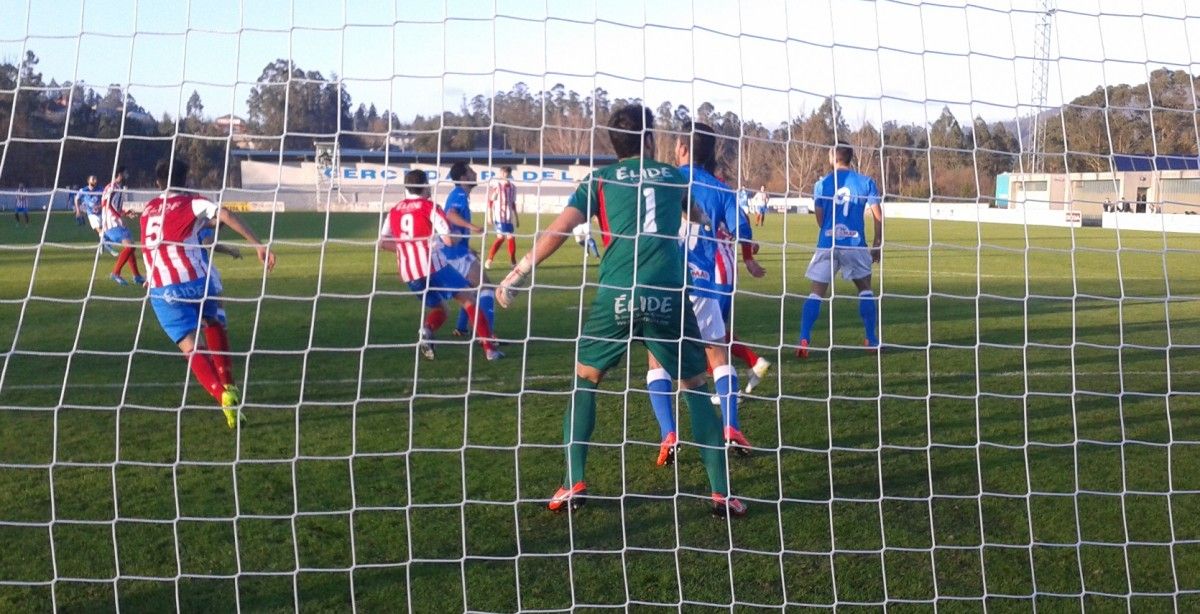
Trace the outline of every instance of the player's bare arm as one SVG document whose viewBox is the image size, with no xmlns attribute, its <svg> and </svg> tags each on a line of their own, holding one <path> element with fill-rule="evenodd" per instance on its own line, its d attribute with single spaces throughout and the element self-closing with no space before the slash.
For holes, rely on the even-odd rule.
<svg viewBox="0 0 1200 614">
<path fill-rule="evenodd" d="M 213 247 L 213 251 L 227 255 L 235 259 L 241 259 L 242 255 L 241 250 L 235 246 L 222 243 L 216 243 Z"/>
<path fill-rule="evenodd" d="M 759 250 L 758 243 L 751 241 L 740 241 L 741 253 L 744 265 L 749 273 L 756 278 L 761 278 L 765 276 L 766 272 L 764 268 L 757 262 L 754 256 Z M 722 228 L 718 234 L 718 238 L 723 241 L 733 242 L 737 238 Z"/>
<path fill-rule="evenodd" d="M 377 244 L 377 246 L 380 251 L 395 252 L 397 248 L 396 240 L 389 235 L 385 236 L 381 236 Z"/>
<path fill-rule="evenodd" d="M 518 263 L 516 267 L 508 274 L 497 289 L 496 300 L 504 308 L 510 307 L 515 295 L 515 290 L 520 287 L 535 266 L 556 252 L 572 233 L 574 228 L 586 221 L 584 214 L 574 207 L 567 207 L 556 218 L 537 238 L 533 247 Z"/>
<path fill-rule="evenodd" d="M 685 199 L 683 206 L 687 220 L 707 229 L 712 227 L 712 221 L 705 212 L 703 208 L 690 199 Z"/>
<path fill-rule="evenodd" d="M 465 219 L 455 211 L 446 211 L 445 215 L 447 219 L 452 225 L 471 228 L 474 233 L 482 233 L 484 229 L 481 226 L 473 224 Z M 452 242 L 447 244 L 454 244 Z"/>
<path fill-rule="evenodd" d="M 873 262 L 879 262 L 881 258 L 881 248 L 883 237 L 883 215 L 881 205 L 875 204 L 868 209 L 872 214 L 874 225 L 874 237 L 871 250 L 871 254 Z"/>
<path fill-rule="evenodd" d="M 218 217 L 220 224 L 227 225 L 233 230 L 247 240 L 256 251 L 260 261 L 266 265 L 267 271 L 272 271 L 276 260 L 274 252 L 268 249 L 238 215 L 222 207 Z"/>
</svg>

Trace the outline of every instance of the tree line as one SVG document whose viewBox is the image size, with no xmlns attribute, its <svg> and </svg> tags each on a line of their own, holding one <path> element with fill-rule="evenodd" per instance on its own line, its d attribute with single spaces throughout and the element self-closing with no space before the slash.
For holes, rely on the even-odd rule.
<svg viewBox="0 0 1200 614">
<path fill-rule="evenodd" d="M 282 58 L 266 64 L 247 100 L 244 134 L 209 118 L 199 94 L 193 90 L 182 114 L 153 116 L 120 84 L 103 89 L 42 76 L 36 54 L 29 50 L 19 62 L 0 63 L 0 187 L 79 185 L 88 173 L 106 177 L 117 163 L 129 167 L 131 185 L 151 185 L 154 161 L 167 155 L 182 156 L 191 165 L 193 188 L 237 187 L 241 177 L 228 152 L 234 148 L 311 150 L 314 141 L 336 140 L 342 148 L 436 152 L 506 149 L 523 154 L 612 154 L 603 126 L 613 110 L 642 99 L 613 97 L 603 87 L 582 94 L 559 85 L 537 92 L 521 82 L 492 96 L 463 97 L 458 109 L 406 118 L 368 102 L 355 103 L 335 73 L 306 70 Z M 664 101 L 654 107 L 660 144 L 689 120 L 709 123 L 719 135 L 718 172 L 727 182 L 789 195 L 804 194 L 827 168 L 827 146 L 840 141 L 855 145 L 860 171 L 876 178 L 891 198 L 926 200 L 931 198 L 986 199 L 993 195 L 996 174 L 1026 168 L 1031 118 L 1008 122 L 988 122 L 978 117 L 965 125 L 947 108 L 928 124 L 885 120 L 879 127 L 866 120 L 851 126 L 837 101 L 828 97 L 818 107 L 772 125 L 703 103 L 694 109 Z M 1103 87 L 1040 115 L 1046 133 L 1044 161 L 1047 172 L 1110 170 L 1110 153 L 1197 155 L 1196 85 L 1188 72 L 1158 69 L 1145 84 Z M 659 158 L 671 157 L 670 147 L 659 147 Z"/>
</svg>

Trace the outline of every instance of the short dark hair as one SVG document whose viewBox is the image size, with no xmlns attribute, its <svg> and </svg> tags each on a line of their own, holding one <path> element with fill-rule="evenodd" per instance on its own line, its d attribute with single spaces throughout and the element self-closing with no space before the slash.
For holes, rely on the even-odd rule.
<svg viewBox="0 0 1200 614">
<path fill-rule="evenodd" d="M 188 165 L 180 157 L 172 158 L 162 159 L 156 164 L 155 171 L 156 179 L 161 183 L 163 187 L 168 187 L 172 185 L 179 186 L 185 186 L 189 169 Z M 117 172 L 123 172 L 123 167 L 119 167 Z"/>
<path fill-rule="evenodd" d="M 419 195 L 423 194 L 428 185 L 427 175 L 425 171 L 417 169 L 413 169 L 406 172 L 403 179 L 406 190 L 411 194 L 415 195 Z"/>
<path fill-rule="evenodd" d="M 513 169 L 511 166 L 505 165 L 506 166 L 501 166 L 500 170 L 505 173 L 511 176 Z"/>
<path fill-rule="evenodd" d="M 611 116 L 608 123 L 608 129 L 609 137 L 615 153 L 619 159 L 641 155 L 644 136 L 648 128 L 653 127 L 654 119 L 652 111 L 639 104 L 632 104 L 615 111 Z"/>
<path fill-rule="evenodd" d="M 850 145 L 840 141 L 835 147 L 835 160 L 840 163 L 845 164 L 849 164 L 853 161 L 854 155 L 853 149 Z"/>
<path fill-rule="evenodd" d="M 452 181 L 459 181 L 469 173 L 470 167 L 465 161 L 457 161 L 450 168 L 448 177 Z"/>
<path fill-rule="evenodd" d="M 716 141 L 715 132 L 711 126 L 705 123 L 698 122 L 684 121 L 682 128 L 682 132 L 679 136 L 679 141 L 689 146 L 691 162 L 709 172 L 715 174 L 716 166 Z"/>
</svg>

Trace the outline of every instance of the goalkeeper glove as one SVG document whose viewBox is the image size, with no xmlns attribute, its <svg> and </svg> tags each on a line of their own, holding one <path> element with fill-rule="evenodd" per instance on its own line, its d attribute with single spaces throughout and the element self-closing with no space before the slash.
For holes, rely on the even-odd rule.
<svg viewBox="0 0 1200 614">
<path fill-rule="evenodd" d="M 502 308 L 507 308 L 512 304 L 516 294 L 532 270 L 532 259 L 531 254 L 527 254 L 518 263 L 508 275 L 506 276 L 497 289 L 496 294 L 496 300 Z"/>
</svg>

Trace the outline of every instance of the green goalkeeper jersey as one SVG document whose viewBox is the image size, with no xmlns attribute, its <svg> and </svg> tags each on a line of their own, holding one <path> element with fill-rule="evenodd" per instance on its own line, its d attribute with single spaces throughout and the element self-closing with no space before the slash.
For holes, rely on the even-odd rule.
<svg viewBox="0 0 1200 614">
<path fill-rule="evenodd" d="M 635 285 L 668 288 L 682 288 L 684 281 L 684 263 L 679 241 L 683 204 L 687 196 L 687 181 L 675 167 L 659 162 L 635 157 L 595 170 L 580 185 L 568 202 L 568 206 L 577 209 L 589 219 L 594 216 L 598 219 L 605 251 L 599 269 L 599 281 L 602 286 L 631 288 Z"/>
</svg>

